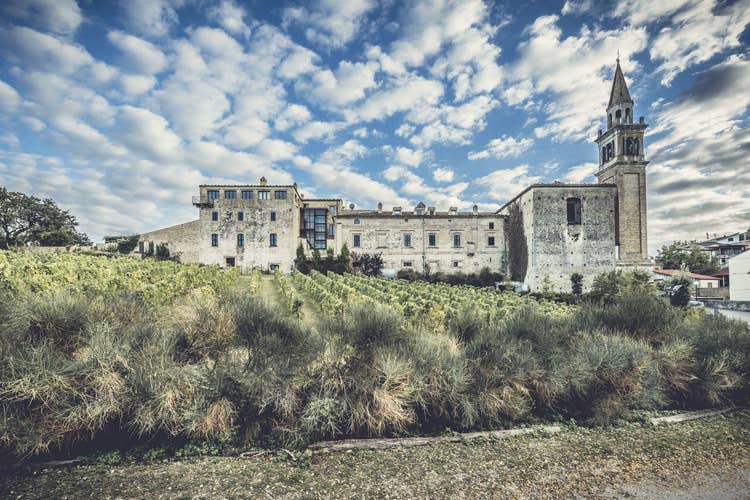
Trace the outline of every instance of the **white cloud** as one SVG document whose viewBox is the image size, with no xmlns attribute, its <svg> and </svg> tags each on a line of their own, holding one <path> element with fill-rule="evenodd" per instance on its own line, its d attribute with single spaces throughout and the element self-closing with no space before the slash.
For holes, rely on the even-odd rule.
<svg viewBox="0 0 750 500">
<path fill-rule="evenodd" d="M 126 105 L 119 109 L 117 124 L 117 134 L 120 139 L 129 149 L 140 157 L 144 157 L 157 162 L 173 161 L 178 162 L 182 159 L 181 152 L 181 139 L 169 128 L 169 124 L 165 118 L 146 109 Z"/>
<path fill-rule="evenodd" d="M 11 0 L 0 5 L 0 12 L 5 16 L 30 23 L 35 27 L 61 35 L 70 35 L 76 32 L 83 20 L 81 11 L 75 0 Z"/>
<path fill-rule="evenodd" d="M 590 162 L 586 162 L 568 169 L 563 179 L 565 182 L 574 183 L 587 183 L 596 181 L 594 175 L 598 169 L 598 164 Z"/>
<path fill-rule="evenodd" d="M 149 37 L 158 38 L 166 36 L 169 32 L 171 28 L 177 24 L 179 19 L 176 10 L 183 4 L 183 0 L 127 0 L 121 3 L 125 15 L 125 19 L 129 27 L 137 33 Z"/>
<path fill-rule="evenodd" d="M 487 175 L 475 180 L 474 184 L 485 190 L 485 192 L 499 203 L 506 202 L 530 185 L 537 183 L 541 180 L 540 176 L 529 175 L 529 166 L 524 164 L 511 169 L 502 169 L 496 170 Z"/>
<path fill-rule="evenodd" d="M 21 102 L 21 99 L 17 91 L 11 86 L 0 79 L 0 110 L 7 113 L 14 112 Z"/>
<path fill-rule="evenodd" d="M 226 30 L 234 35 L 240 35 L 246 37 L 250 34 L 250 28 L 244 23 L 244 17 L 247 15 L 243 7 L 230 0 L 223 0 L 209 11 L 209 16 L 215 20 Z"/>
<path fill-rule="evenodd" d="M 130 96 L 137 96 L 146 93 L 156 85 L 156 80 L 153 76 L 145 75 L 140 75 L 122 74 L 120 78 L 120 84 L 123 91 Z"/>
<path fill-rule="evenodd" d="M 311 114 L 306 106 L 298 104 L 290 104 L 279 114 L 278 114 L 274 121 L 275 128 L 278 130 L 284 131 L 294 126 L 299 125 L 308 121 L 311 119 Z"/>
<path fill-rule="evenodd" d="M 123 57 L 122 63 L 128 68 L 147 75 L 152 75 L 160 72 L 167 65 L 167 59 L 163 52 L 150 42 L 144 40 L 120 31 L 112 31 L 107 34 L 108 40 L 117 47 Z"/>
<path fill-rule="evenodd" d="M 327 106 L 337 107 L 346 105 L 359 100 L 365 96 L 365 91 L 376 86 L 375 75 L 377 64 L 372 62 L 364 63 L 351 63 L 347 61 L 341 61 L 335 74 L 329 70 L 322 70 L 315 73 L 309 82 L 300 82 L 299 88 L 313 96 L 321 103 Z"/>
<path fill-rule="evenodd" d="M 578 34 L 563 38 L 557 15 L 540 16 L 527 29 L 528 39 L 519 45 L 520 58 L 510 66 L 510 77 L 513 83 L 504 92 L 504 97 L 513 104 L 521 104 L 532 99 L 541 99 L 539 105 L 545 112 L 543 124 L 535 129 L 537 137 L 551 137 L 554 141 L 579 140 L 594 136 L 604 113 L 614 66 L 613 56 L 619 48 L 627 47 L 628 51 L 622 53 L 621 64 L 626 75 L 633 73 L 637 66 L 633 58 L 635 54 L 645 49 L 648 37 L 646 29 L 628 26 L 613 30 L 596 30 L 584 25 Z"/>
<path fill-rule="evenodd" d="M 521 138 L 520 140 L 504 135 L 501 137 L 491 140 L 485 149 L 477 152 L 471 152 L 467 155 L 469 160 L 475 160 L 487 158 L 493 158 L 497 159 L 518 157 L 524 152 L 528 150 L 533 144 L 533 140 L 529 138 Z"/>
<path fill-rule="evenodd" d="M 346 44 L 359 32 L 364 18 L 376 5 L 375 0 L 348 0 L 344 2 L 337 0 L 318 0 L 309 7 L 298 7 L 286 9 L 284 13 L 284 18 L 287 23 L 293 22 L 308 27 L 305 32 L 307 39 L 313 42 L 333 47 L 340 47 Z"/>
<path fill-rule="evenodd" d="M 439 82 L 414 75 L 410 75 L 393 79 L 387 88 L 372 93 L 360 106 L 352 116 L 352 119 L 358 118 L 366 121 L 375 120 L 382 120 L 400 111 L 408 110 L 419 104 L 436 105 L 443 95 L 443 87 Z"/>
<path fill-rule="evenodd" d="M 450 169 L 446 168 L 437 168 L 433 173 L 433 177 L 435 181 L 440 182 L 452 182 L 454 178 L 454 171 Z"/>
<path fill-rule="evenodd" d="M 297 142 L 304 143 L 314 139 L 326 138 L 327 140 L 331 140 L 334 136 L 336 132 L 342 128 L 343 124 L 335 122 L 312 121 L 298 128 L 292 132 L 292 135 Z"/>
<path fill-rule="evenodd" d="M 415 167 L 419 166 L 422 162 L 424 158 L 424 152 L 420 150 L 415 150 L 405 147 L 398 146 L 394 151 L 395 155 L 395 159 L 400 163 L 408 166 Z"/>
<path fill-rule="evenodd" d="M 334 147 L 329 148 L 320 156 L 319 161 L 323 163 L 337 165 L 348 165 L 351 161 L 364 156 L 368 153 L 368 149 L 356 140 L 351 139 L 342 144 Z"/>
</svg>

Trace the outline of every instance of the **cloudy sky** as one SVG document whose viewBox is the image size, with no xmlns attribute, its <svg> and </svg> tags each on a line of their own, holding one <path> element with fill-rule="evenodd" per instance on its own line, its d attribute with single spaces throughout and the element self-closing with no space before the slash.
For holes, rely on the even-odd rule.
<svg viewBox="0 0 750 500">
<path fill-rule="evenodd" d="M 462 0 L 326 0 L 292 3 L 226 0 L 4 0 L 0 6 L 0 186 L 52 199 L 73 212 L 93 240 L 108 234 L 139 232 L 194 219 L 198 212 L 189 204 L 200 183 L 253 183 L 264 175 L 272 184 L 297 182 L 306 196 L 339 196 L 362 207 L 425 204 L 494 210 L 530 183 L 555 181 L 591 182 L 597 159 L 593 138 L 602 126 L 617 50 L 639 115 L 650 124 L 647 137 L 650 252 L 666 241 L 750 227 L 750 53 L 750 0 L 652 0 L 537 2 Z"/>
</svg>

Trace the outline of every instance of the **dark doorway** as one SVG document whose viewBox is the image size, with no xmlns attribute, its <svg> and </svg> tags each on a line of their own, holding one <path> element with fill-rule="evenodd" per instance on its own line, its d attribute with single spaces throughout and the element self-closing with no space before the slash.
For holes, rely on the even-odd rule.
<svg viewBox="0 0 750 500">
<path fill-rule="evenodd" d="M 226 266 L 229 267 L 234 267 L 235 265 L 235 258 L 233 257 L 226 257 Z"/>
</svg>

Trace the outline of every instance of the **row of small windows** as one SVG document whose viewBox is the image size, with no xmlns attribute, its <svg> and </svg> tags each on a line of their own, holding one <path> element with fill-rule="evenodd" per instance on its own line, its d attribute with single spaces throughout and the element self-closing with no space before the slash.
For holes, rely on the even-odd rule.
<svg viewBox="0 0 750 500">
<path fill-rule="evenodd" d="M 495 228 L 495 223 L 493 222 L 489 222 L 488 225 L 488 229 L 490 230 L 494 230 Z M 360 219 L 356 218 L 353 222 L 354 224 L 358 225 L 361 223 Z"/>
<path fill-rule="evenodd" d="M 428 247 L 437 247 L 437 233 L 428 233 Z M 412 235 L 407 233 L 403 235 L 403 247 L 412 247 Z M 453 234 L 453 248 L 461 248 L 461 234 Z M 362 240 L 360 234 L 353 234 L 353 247 L 361 247 Z M 487 236 L 487 246 L 494 247 L 496 244 L 495 236 Z"/>
<path fill-rule="evenodd" d="M 207 196 L 209 201 L 220 199 L 220 190 L 207 190 Z M 237 200 L 237 190 L 224 190 L 224 199 L 231 200 Z M 265 190 L 259 190 L 257 193 L 257 200 L 269 200 L 271 191 Z M 242 190 L 240 195 L 242 200 L 252 200 L 254 196 L 254 192 L 250 190 Z M 274 191 L 274 199 L 279 200 L 287 200 L 287 191 L 283 190 Z"/>
<path fill-rule="evenodd" d="M 269 247 L 277 247 L 277 234 L 271 233 L 269 236 Z M 219 235 L 215 233 L 211 235 L 211 244 L 214 248 L 219 246 Z M 244 234 L 240 233 L 237 236 L 237 247 L 244 247 Z"/>
<path fill-rule="evenodd" d="M 413 261 L 403 261 L 402 263 L 402 267 L 413 267 Z M 453 261 L 451 265 L 455 268 L 462 267 L 461 262 L 462 261 Z"/>
<path fill-rule="evenodd" d="M 212 221 L 219 221 L 219 211 L 212 211 L 212 216 L 211 214 Z M 237 221 L 244 221 L 244 212 L 238 210 L 237 215 Z M 276 221 L 277 219 L 275 210 L 270 213 L 270 221 Z M 231 212 L 228 212 L 229 217 L 231 220 Z"/>
</svg>

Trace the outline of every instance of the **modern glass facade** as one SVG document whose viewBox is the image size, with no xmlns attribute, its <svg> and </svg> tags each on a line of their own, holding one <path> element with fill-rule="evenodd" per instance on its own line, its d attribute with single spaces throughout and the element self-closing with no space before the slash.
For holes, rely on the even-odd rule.
<svg viewBox="0 0 750 500">
<path fill-rule="evenodd" d="M 316 249 L 326 249 L 327 223 L 326 219 L 327 213 L 327 209 L 305 208 L 302 212 L 304 235 L 310 245 Z"/>
</svg>

